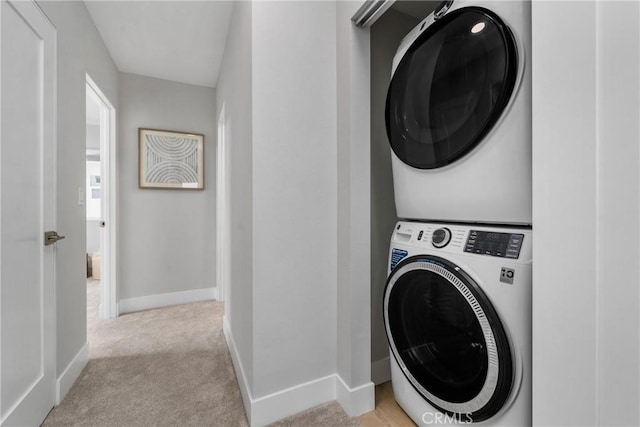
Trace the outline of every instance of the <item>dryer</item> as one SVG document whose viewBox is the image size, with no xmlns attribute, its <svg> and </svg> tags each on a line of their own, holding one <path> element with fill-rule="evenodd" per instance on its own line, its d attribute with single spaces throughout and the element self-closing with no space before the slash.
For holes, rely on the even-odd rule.
<svg viewBox="0 0 640 427">
<path fill-rule="evenodd" d="M 384 321 L 391 354 L 391 371 L 393 391 L 397 402 L 418 425 L 441 424 L 473 424 L 499 426 L 526 426 L 532 423 L 531 334 L 532 252 L 531 229 L 435 223 L 399 222 L 393 234 L 390 247 L 389 274 L 384 294 Z"/>
<path fill-rule="evenodd" d="M 392 151 L 392 163 L 396 208 L 400 219 L 434 220 L 510 224 L 531 224 L 532 213 L 531 98 L 531 6 L 529 1 L 491 1 L 458 0 L 445 2 L 409 33 L 402 41 L 393 60 L 393 72 L 387 94 L 386 107 L 387 134 Z"/>
</svg>

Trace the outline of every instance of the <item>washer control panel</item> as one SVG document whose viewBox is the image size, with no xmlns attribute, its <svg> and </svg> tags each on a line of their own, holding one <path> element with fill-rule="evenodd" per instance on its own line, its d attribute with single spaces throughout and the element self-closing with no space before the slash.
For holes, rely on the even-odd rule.
<svg viewBox="0 0 640 427">
<path fill-rule="evenodd" d="M 512 233 L 492 232 L 476 230 L 470 230 L 469 235 L 464 250 L 466 252 L 515 259 L 519 257 L 522 244 L 524 238 L 524 234 Z"/>
</svg>

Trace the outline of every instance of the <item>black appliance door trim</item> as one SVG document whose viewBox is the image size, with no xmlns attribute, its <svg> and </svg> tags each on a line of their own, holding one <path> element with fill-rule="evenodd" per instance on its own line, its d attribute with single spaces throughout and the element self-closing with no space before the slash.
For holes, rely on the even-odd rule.
<svg viewBox="0 0 640 427">
<path fill-rule="evenodd" d="M 477 147 L 500 119 L 514 92 L 519 70 L 518 50 L 512 31 L 493 11 L 479 7 L 464 7 L 447 13 L 433 23 L 410 45 L 395 70 L 390 82 L 387 94 L 385 117 L 388 140 L 394 153 L 403 163 L 418 169 L 437 169 L 455 162 Z M 466 33 L 456 32 L 450 34 L 453 47 L 446 48 L 447 39 L 439 40 L 448 28 L 460 25 L 457 21 L 466 19 L 465 14 L 473 21 L 484 20 L 495 36 L 491 43 L 500 41 L 501 45 L 491 45 L 491 53 L 498 56 L 479 61 L 476 57 L 466 58 L 467 64 L 443 65 L 444 69 L 438 71 L 437 84 L 424 79 L 436 79 L 436 69 L 447 51 L 447 58 L 460 58 L 460 34 L 472 33 L 464 26 Z M 491 69 L 495 77 L 502 76 L 498 81 L 483 81 L 480 75 L 496 65 L 498 57 L 505 63 L 502 68 Z M 456 87 L 462 88 L 459 79 L 477 75 L 478 80 L 464 92 L 453 93 Z M 437 44 L 425 51 L 434 57 L 424 63 L 426 53 L 419 51 L 432 40 Z M 467 100 L 453 108 L 454 99 L 462 98 L 476 96 L 475 104 Z M 416 98 L 420 92 L 424 92 L 426 108 Z M 431 105 L 432 99 L 438 99 L 444 104 Z M 410 73 L 412 68 L 420 68 L 420 73 Z M 436 89 L 443 92 L 434 98 Z M 475 109 L 467 111 L 468 106 Z M 477 52 L 476 48 L 468 52 Z M 425 108 L 422 112 L 417 108 Z"/>
<path fill-rule="evenodd" d="M 420 395 L 436 408 L 447 414 L 460 416 L 464 419 L 480 422 L 493 416 L 503 407 L 510 394 L 513 383 L 513 361 L 508 338 L 496 311 L 485 294 L 476 282 L 462 269 L 448 260 L 433 255 L 416 255 L 403 260 L 391 273 L 387 281 L 384 294 L 383 311 L 386 334 L 393 355 L 405 376 Z M 399 280 L 406 274 L 415 271 L 426 271 L 437 274 L 454 287 L 475 314 L 482 331 L 486 343 L 488 360 L 488 369 L 483 387 L 476 396 L 466 402 L 452 402 L 441 399 L 428 390 L 429 384 L 420 384 L 403 360 L 396 347 L 389 322 L 389 304 L 390 296 Z"/>
</svg>

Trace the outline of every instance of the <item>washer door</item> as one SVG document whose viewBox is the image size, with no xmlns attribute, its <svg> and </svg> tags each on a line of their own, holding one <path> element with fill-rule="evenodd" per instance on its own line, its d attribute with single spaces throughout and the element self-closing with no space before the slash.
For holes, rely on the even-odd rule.
<svg viewBox="0 0 640 427">
<path fill-rule="evenodd" d="M 434 256 L 412 256 L 397 266 L 388 279 L 384 296 L 384 317 L 387 336 L 392 353 L 404 374 L 416 390 L 432 405 L 445 413 L 476 422 L 488 419 L 500 410 L 509 396 L 513 381 L 513 368 L 510 345 L 500 319 L 480 287 L 460 268 L 447 260 Z"/>
<path fill-rule="evenodd" d="M 492 128 L 504 110 L 513 92 L 518 70 L 517 50 L 512 34 L 498 16 L 485 8 L 469 7 L 450 12 L 427 28 L 408 49 L 395 71 L 388 90 L 386 105 L 386 122 L 388 138 L 394 152 L 401 161 L 415 168 L 426 169 L 438 168 L 454 162 L 474 148 Z"/>
</svg>

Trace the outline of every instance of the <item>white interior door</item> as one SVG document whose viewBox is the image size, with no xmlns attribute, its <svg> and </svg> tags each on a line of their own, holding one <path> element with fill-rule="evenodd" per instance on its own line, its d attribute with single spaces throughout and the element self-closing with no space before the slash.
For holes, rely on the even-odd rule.
<svg viewBox="0 0 640 427">
<path fill-rule="evenodd" d="M 55 30 L 35 1 L 1 1 L 0 6 L 0 295 L 0 423 L 4 426 L 27 425 L 39 425 L 53 406 L 55 395 L 55 245 L 45 246 L 44 232 L 55 229 L 55 39 Z"/>
</svg>

